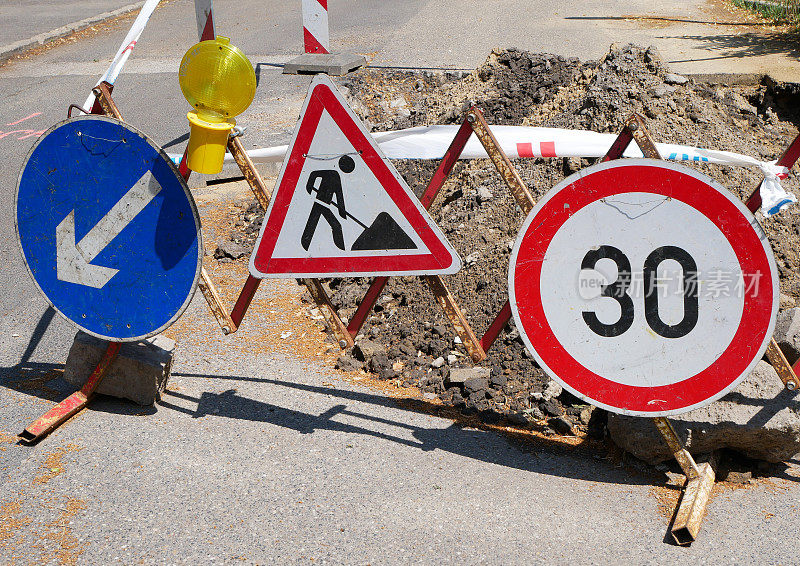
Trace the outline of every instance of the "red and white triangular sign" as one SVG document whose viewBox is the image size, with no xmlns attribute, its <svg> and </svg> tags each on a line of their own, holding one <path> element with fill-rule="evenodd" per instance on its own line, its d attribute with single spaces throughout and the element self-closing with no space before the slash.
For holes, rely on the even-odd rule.
<svg viewBox="0 0 800 566">
<path fill-rule="evenodd" d="M 283 165 L 250 262 L 250 273 L 256 277 L 319 277 L 342 276 L 453 274 L 461 268 L 461 259 L 410 189 L 348 106 L 330 79 L 321 73 L 312 82 Z"/>
</svg>

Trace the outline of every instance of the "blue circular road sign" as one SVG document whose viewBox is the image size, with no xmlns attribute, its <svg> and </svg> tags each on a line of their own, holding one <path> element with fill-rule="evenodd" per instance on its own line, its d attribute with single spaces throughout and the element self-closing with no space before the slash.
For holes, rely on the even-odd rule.
<svg viewBox="0 0 800 566">
<path fill-rule="evenodd" d="M 199 216 L 187 185 L 168 156 L 144 134 L 117 120 L 100 116 L 81 116 L 56 124 L 41 137 L 28 154 L 17 183 L 15 226 L 26 265 L 40 290 L 57 311 L 89 334 L 112 341 L 135 341 L 157 334 L 178 318 L 193 297 L 200 271 L 202 251 Z"/>
</svg>

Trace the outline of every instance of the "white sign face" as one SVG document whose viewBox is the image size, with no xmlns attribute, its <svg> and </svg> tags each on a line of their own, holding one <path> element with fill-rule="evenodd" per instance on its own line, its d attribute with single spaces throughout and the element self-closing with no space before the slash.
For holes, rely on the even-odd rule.
<svg viewBox="0 0 800 566">
<path fill-rule="evenodd" d="M 708 367 L 729 345 L 741 319 L 743 307 L 743 274 L 732 246 L 714 224 L 702 214 L 681 201 L 651 194 L 633 192 L 600 199 L 586 206 L 569 218 L 554 237 L 545 255 L 541 280 L 542 298 L 545 314 L 555 336 L 571 356 L 585 361 L 584 366 L 595 373 L 613 376 L 616 382 L 633 386 L 658 386 L 680 381 Z M 656 250 L 662 250 L 647 283 L 651 296 L 649 303 L 658 306 L 651 318 L 657 316 L 664 326 L 677 328 L 670 338 L 665 338 L 649 325 L 646 310 L 644 265 Z M 684 264 L 689 272 L 697 272 L 700 265 L 708 267 L 694 283 L 690 276 L 684 276 Z M 577 280 L 564 286 L 564 273 L 576 273 L 575 266 L 587 266 L 577 272 Z M 601 334 L 620 332 L 631 316 L 632 320 L 628 329 L 613 337 Z M 594 313 L 591 324 L 584 321 L 584 313 Z M 611 298 L 600 293 L 610 288 Z M 675 231 L 676 222 L 684 229 Z M 609 346 L 616 352 L 608 356 Z"/>
<path fill-rule="evenodd" d="M 565 180 L 534 208 L 522 228 L 511 259 L 509 282 L 512 310 L 519 329 L 540 365 L 574 394 L 614 412 L 654 416 L 680 413 L 713 401 L 731 389 L 750 372 L 764 352 L 773 329 L 778 300 L 777 273 L 766 236 L 748 210 L 709 178 L 683 167 L 658 161 L 627 159 L 593 166 Z"/>
<path fill-rule="evenodd" d="M 460 258 L 409 188 L 350 109 L 328 77 L 319 74 L 312 83 L 263 224 L 250 265 L 251 274 L 257 277 L 300 277 L 449 274 L 457 272 L 461 265 Z"/>
<path fill-rule="evenodd" d="M 311 143 L 287 212 L 288 217 L 302 220 L 285 225 L 278 238 L 273 254 L 274 258 L 342 256 L 403 255 L 430 254 L 429 250 L 374 174 L 327 112 L 323 111 L 314 137 Z M 390 248 L 382 237 L 391 234 L 390 230 L 403 241 Z M 377 230 L 369 228 L 376 225 Z"/>
</svg>

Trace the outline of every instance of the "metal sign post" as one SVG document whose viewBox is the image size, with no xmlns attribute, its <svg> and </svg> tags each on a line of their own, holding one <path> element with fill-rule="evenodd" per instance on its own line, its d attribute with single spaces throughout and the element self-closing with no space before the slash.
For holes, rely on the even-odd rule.
<svg viewBox="0 0 800 566">
<path fill-rule="evenodd" d="M 716 454 L 711 454 L 709 461 L 698 467 L 689 465 L 694 461 L 681 456 L 683 452 L 691 458 L 669 422 L 666 418 L 654 418 L 655 424 L 675 454 L 688 480 L 673 523 L 671 533 L 678 544 L 690 544 L 696 537 L 713 484 L 717 461 Z M 635 140 L 646 157 L 660 158 L 658 153 L 641 117 L 634 114 L 630 118 L 607 154 L 601 161 L 620 158 L 631 140 Z M 773 366 L 787 389 L 796 390 L 800 385 L 796 372 L 800 366 L 800 360 L 793 368 L 789 363 L 773 337 L 769 342 L 765 353 L 768 360 Z M 776 163 L 790 170 L 800 157 L 800 134 L 798 134 Z M 751 194 L 744 205 L 754 214 L 761 207 L 760 184 Z M 693 470 L 700 470 L 700 477 L 693 479 Z"/>
<path fill-rule="evenodd" d="M 685 491 L 671 533 L 678 544 L 687 544 L 695 538 L 714 478 L 714 461 L 697 466 L 665 417 L 705 405 L 734 388 L 754 367 L 770 343 L 778 301 L 777 272 L 767 238 L 747 209 L 726 190 L 693 170 L 662 162 L 641 118 L 633 115 L 601 163 L 561 182 L 532 210 L 519 234 L 510 262 L 509 291 L 513 315 L 526 345 L 542 368 L 574 394 L 611 411 L 628 415 L 651 416 L 688 478 Z M 635 140 L 648 159 L 614 160 Z"/>
</svg>

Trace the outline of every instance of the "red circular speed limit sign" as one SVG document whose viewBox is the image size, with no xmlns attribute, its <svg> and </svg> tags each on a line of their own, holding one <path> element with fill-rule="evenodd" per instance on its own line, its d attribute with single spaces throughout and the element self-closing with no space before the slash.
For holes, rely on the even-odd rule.
<svg viewBox="0 0 800 566">
<path fill-rule="evenodd" d="M 510 259 L 509 282 L 510 307 L 525 343 L 543 369 L 571 392 L 595 405 L 617 413 L 647 416 L 663 416 L 681 413 L 709 403 L 731 390 L 752 370 L 765 351 L 773 331 L 778 304 L 778 276 L 768 239 L 751 213 L 723 187 L 707 177 L 682 166 L 648 159 L 625 159 L 589 167 L 561 182 L 530 212 L 521 230 Z"/>
</svg>

